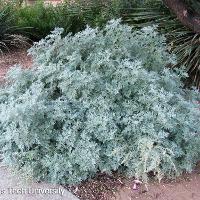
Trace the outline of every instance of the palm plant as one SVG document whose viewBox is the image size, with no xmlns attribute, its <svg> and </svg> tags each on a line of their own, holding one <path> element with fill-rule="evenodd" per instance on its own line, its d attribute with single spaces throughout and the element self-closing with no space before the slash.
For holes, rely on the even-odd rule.
<svg viewBox="0 0 200 200">
<path fill-rule="evenodd" d="M 124 21 L 137 27 L 141 27 L 153 24 L 157 24 L 160 32 L 165 34 L 167 38 L 169 46 L 169 50 L 173 52 L 177 55 L 178 60 L 177 64 L 172 67 L 176 67 L 183 66 L 187 67 L 189 77 L 185 84 L 189 85 L 194 84 L 198 88 L 200 88 L 200 35 L 193 32 L 185 27 L 177 20 L 176 16 L 171 13 L 167 7 L 163 4 L 161 0 L 155 0 L 150 2 L 136 8 L 129 8 L 124 12 L 123 17 Z M 200 11 L 200 5 L 199 0 L 195 1 L 189 0 L 192 6 L 196 5 L 196 9 Z"/>
<path fill-rule="evenodd" d="M 200 11 L 200 0 L 187 0 L 185 1 L 189 4 L 187 5 L 192 5 L 190 6 L 198 12 Z"/>
</svg>

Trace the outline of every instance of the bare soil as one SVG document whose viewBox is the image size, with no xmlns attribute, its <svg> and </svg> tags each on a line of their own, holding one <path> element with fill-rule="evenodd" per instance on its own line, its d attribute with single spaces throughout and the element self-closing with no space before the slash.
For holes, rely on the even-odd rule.
<svg viewBox="0 0 200 200">
<path fill-rule="evenodd" d="M 21 50 L 13 50 L 9 52 L 2 54 L 0 54 L 0 80 L 2 81 L 4 79 L 5 75 L 9 69 L 10 68 L 17 64 L 21 65 L 23 68 L 27 68 L 31 67 L 32 63 L 32 61 L 31 57 L 27 55 L 27 49 L 23 49 Z"/>
<path fill-rule="evenodd" d="M 141 200 L 200 200 L 200 174 L 194 173 L 195 174 L 185 175 L 183 176 L 174 181 L 162 181 L 161 183 L 155 182 L 150 183 L 147 187 L 147 188 L 143 185 L 139 186 L 137 190 L 133 190 L 133 183 L 129 182 L 127 184 L 124 188 L 122 188 L 113 200 L 136 200 L 134 199 Z"/>
<path fill-rule="evenodd" d="M 144 184 L 138 185 L 137 189 L 133 189 L 134 183 L 134 179 L 127 179 L 115 174 L 114 176 L 104 175 L 106 174 L 100 174 L 93 179 L 84 182 L 77 186 L 64 186 L 82 200 L 200 200 L 200 163 L 192 174 L 185 174 L 177 179 L 172 181 L 165 180 L 160 183 L 153 181 L 148 184 L 147 187 Z M 9 68 L 16 64 L 19 64 L 25 68 L 32 66 L 32 60 L 30 56 L 27 56 L 26 49 L 22 49 L 24 50 L 13 51 L 0 56 L 0 80 L 2 81 L 5 75 Z"/>
</svg>

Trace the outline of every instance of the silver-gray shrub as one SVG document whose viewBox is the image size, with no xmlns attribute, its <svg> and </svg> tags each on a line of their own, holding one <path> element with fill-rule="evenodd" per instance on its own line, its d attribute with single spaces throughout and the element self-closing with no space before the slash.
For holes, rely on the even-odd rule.
<svg viewBox="0 0 200 200">
<path fill-rule="evenodd" d="M 57 29 L 44 39 L 34 45 L 29 51 L 34 59 L 34 65 L 32 69 L 23 70 L 19 67 L 14 68 L 7 74 L 7 83 L 0 91 L 0 142 L 5 161 L 9 164 L 25 171 L 38 180 L 43 180 L 51 182 L 74 184 L 93 176 L 98 172 L 110 173 L 116 171 L 147 181 L 149 172 L 153 172 L 157 178 L 161 179 L 165 175 L 174 176 L 184 171 L 191 171 L 196 163 L 200 158 L 200 114 L 198 106 L 199 95 L 197 91 L 184 89 L 181 79 L 188 75 L 182 70 L 172 70 L 166 67 L 176 62 L 175 56 L 168 53 L 164 36 L 158 34 L 154 27 L 148 27 L 141 30 L 132 30 L 129 26 L 120 24 L 120 20 L 111 20 L 103 30 L 89 28 L 72 36 L 62 37 L 62 29 Z"/>
</svg>

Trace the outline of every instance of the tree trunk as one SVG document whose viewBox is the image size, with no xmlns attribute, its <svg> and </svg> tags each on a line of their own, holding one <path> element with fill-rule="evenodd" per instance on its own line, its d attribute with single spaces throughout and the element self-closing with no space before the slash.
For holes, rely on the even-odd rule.
<svg viewBox="0 0 200 200">
<path fill-rule="evenodd" d="M 185 0 L 163 0 L 164 4 L 174 13 L 181 22 L 181 23 L 187 27 L 191 30 L 195 32 L 200 34 L 200 14 L 193 10 L 189 8 L 189 6 L 183 1 Z"/>
</svg>

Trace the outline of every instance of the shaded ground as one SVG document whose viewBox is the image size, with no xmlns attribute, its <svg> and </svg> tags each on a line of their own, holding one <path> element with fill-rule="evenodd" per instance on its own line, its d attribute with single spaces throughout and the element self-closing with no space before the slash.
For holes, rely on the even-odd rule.
<svg viewBox="0 0 200 200">
<path fill-rule="evenodd" d="M 200 164 L 195 171 L 191 174 L 186 174 L 174 181 L 164 181 L 160 183 L 153 182 L 148 185 L 148 192 L 144 185 L 140 185 L 137 190 L 133 190 L 133 185 L 134 180 L 128 180 L 124 178 L 117 175 L 111 176 L 103 174 L 99 174 L 96 178 L 85 182 L 77 186 L 65 186 L 69 190 L 82 200 L 200 200 Z M 9 68 L 17 63 L 21 64 L 25 68 L 31 66 L 31 57 L 27 57 L 26 50 L 21 50 L 19 51 L 11 52 L 4 55 L 4 56 L 0 55 L 0 71 L 1 81 Z M 0 199 L 1 200 L 1 195 Z"/>
<path fill-rule="evenodd" d="M 111 176 L 104 174 L 100 174 L 96 176 L 96 178 L 86 181 L 77 186 L 65 186 L 66 189 L 71 192 L 81 200 L 111 200 L 113 196 L 116 196 L 118 191 L 123 187 L 125 186 L 123 177 L 121 177 L 117 175 Z"/>
</svg>

